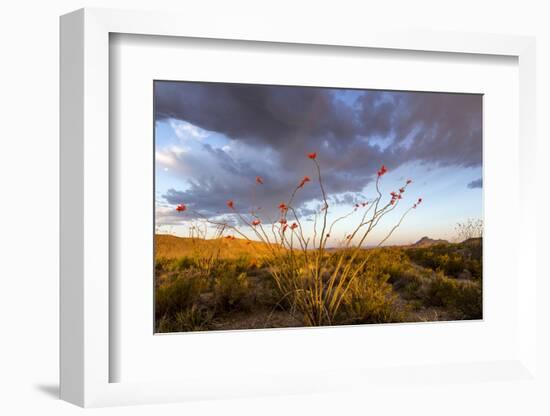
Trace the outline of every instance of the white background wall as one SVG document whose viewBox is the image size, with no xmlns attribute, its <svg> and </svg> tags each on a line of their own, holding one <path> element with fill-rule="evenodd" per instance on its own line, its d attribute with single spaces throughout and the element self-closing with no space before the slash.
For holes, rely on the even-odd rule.
<svg viewBox="0 0 550 416">
<path fill-rule="evenodd" d="M 382 25 L 449 30 L 536 35 L 538 39 L 538 125 L 540 139 L 538 171 L 532 175 L 540 181 L 541 203 L 537 209 L 544 214 L 548 182 L 549 128 L 545 122 L 550 114 L 550 12 L 545 9 L 545 1 L 444 1 L 440 0 L 348 1 L 237 1 L 204 2 L 179 0 L 91 0 L 85 1 L 53 0 L 3 1 L 0 11 L 0 145 L 0 179 L 2 200 L 0 204 L 0 314 L 2 326 L 0 346 L 0 413 L 7 415 L 30 414 L 76 414 L 83 410 L 57 400 L 58 378 L 58 63 L 58 16 L 83 6 L 146 9 L 184 10 L 191 19 L 203 19 L 207 26 L 211 12 L 228 16 L 247 14 L 250 19 L 277 19 L 283 27 L 288 24 L 323 25 L 337 29 L 339 25 Z M 545 412 L 533 399 L 539 393 L 502 384 L 491 386 L 490 393 L 479 393 L 476 388 L 465 385 L 437 387 L 441 394 L 426 396 L 420 388 L 394 395 L 391 386 L 383 397 L 349 397 L 344 393 L 311 397 L 271 398 L 93 410 L 100 415 L 145 414 L 281 414 L 448 414 L 541 414 Z M 548 220 L 543 218 L 539 232 L 539 252 L 544 255 L 543 236 L 548 234 Z M 542 335 L 546 352 L 550 351 L 548 331 Z M 543 304 L 540 312 L 548 315 L 549 307 Z M 540 291 L 546 291 L 549 287 L 545 282 Z"/>
</svg>

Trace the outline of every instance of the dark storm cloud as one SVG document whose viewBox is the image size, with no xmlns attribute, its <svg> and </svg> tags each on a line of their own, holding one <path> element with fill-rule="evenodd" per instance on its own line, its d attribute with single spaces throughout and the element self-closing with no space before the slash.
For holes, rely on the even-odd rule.
<svg viewBox="0 0 550 416">
<path fill-rule="evenodd" d="M 405 153 L 408 158 L 435 163 L 445 166 L 452 165 L 471 167 L 480 165 L 482 161 L 482 133 L 481 128 L 482 106 L 481 95 L 429 93 L 418 94 L 406 93 L 398 96 L 396 109 L 395 113 L 396 117 L 393 122 L 396 144 L 410 140 L 409 151 Z"/>
<path fill-rule="evenodd" d="M 478 179 L 473 181 L 467 184 L 467 188 L 471 189 L 482 188 L 482 178 L 480 178 Z"/>
<path fill-rule="evenodd" d="M 261 214 L 264 219 L 277 219 L 277 206 L 282 202 L 287 202 L 291 192 L 299 183 L 302 178 L 307 174 L 313 179 L 313 169 L 297 176 L 296 171 L 286 172 L 267 168 L 262 170 L 250 164 L 246 161 L 234 157 L 220 149 L 213 149 L 208 145 L 203 145 L 201 155 L 197 156 L 190 153 L 172 154 L 177 166 L 191 167 L 193 174 L 189 175 L 182 172 L 182 176 L 186 176 L 188 189 L 184 190 L 169 189 L 163 196 L 165 201 L 174 205 L 184 201 L 188 204 L 189 210 L 186 217 L 199 217 L 196 212 L 208 217 L 229 214 L 234 212 L 226 206 L 229 199 L 233 200 L 237 211 L 242 213 L 249 212 L 253 209 Z M 298 194 L 296 208 L 301 202 L 315 199 L 319 197 L 319 189 L 317 185 L 308 184 Z M 300 207 L 300 215 L 311 215 L 314 211 L 305 207 Z M 262 176 L 264 184 L 259 185 L 255 180 L 256 176 Z M 204 158 L 203 163 L 199 163 L 202 155 Z M 309 164 L 312 169 L 314 164 Z"/>
<path fill-rule="evenodd" d="M 329 91 L 325 89 L 236 84 L 156 82 L 155 87 L 156 109 L 156 119 L 173 118 L 187 121 L 204 129 L 222 133 L 231 138 L 274 146 L 281 145 L 281 140 L 306 141 L 312 137 L 322 137 L 328 134 L 344 138 L 352 137 L 356 130 L 357 121 L 349 108 L 333 100 Z"/>
<path fill-rule="evenodd" d="M 304 157 L 307 152 L 318 151 L 318 161 L 322 164 L 326 188 L 329 193 L 345 194 L 361 191 L 372 179 L 381 163 L 394 170 L 408 161 L 445 166 L 473 167 L 481 164 L 481 95 L 368 91 L 343 92 L 336 89 L 207 83 L 155 82 L 156 121 L 174 119 L 188 122 L 203 129 L 223 134 L 242 148 L 270 149 L 270 158 L 265 167 L 247 156 L 246 152 L 231 154 L 221 149 L 204 145 L 203 151 L 211 156 L 210 162 L 192 161 L 193 156 L 188 154 L 176 155 L 182 164 L 194 167 L 192 173 L 185 175 L 191 186 L 185 191 L 173 190 L 164 195 L 169 204 L 184 200 L 213 212 L 224 206 L 228 195 L 237 200 L 250 200 L 251 181 L 257 175 L 266 176 L 266 181 L 257 198 L 261 205 L 274 204 L 305 175 L 314 175 L 313 165 Z M 296 202 L 304 202 L 320 196 L 313 186 L 306 186 Z"/>
</svg>

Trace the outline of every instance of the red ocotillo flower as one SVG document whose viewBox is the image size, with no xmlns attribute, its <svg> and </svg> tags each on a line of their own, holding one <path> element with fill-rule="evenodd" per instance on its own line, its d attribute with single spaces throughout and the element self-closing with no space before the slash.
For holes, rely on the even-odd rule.
<svg viewBox="0 0 550 416">
<path fill-rule="evenodd" d="M 296 229 L 298 227 L 297 223 L 294 222 L 290 227 L 292 230 Z"/>
<path fill-rule="evenodd" d="M 285 231 L 286 233 L 287 228 L 289 227 L 287 226 L 289 225 L 285 224 L 282 229 L 283 234 Z"/>
<path fill-rule="evenodd" d="M 255 226 L 259 225 L 261 222 L 259 219 L 256 219 L 252 221 L 252 225 Z"/>
<path fill-rule="evenodd" d="M 281 218 L 279 221 L 279 223 L 285 225 L 283 224 L 287 224 L 287 220 L 285 218 Z"/>
<path fill-rule="evenodd" d="M 256 183 L 259 184 L 263 184 L 264 182 L 263 183 L 263 178 L 259 176 L 256 176 Z"/>
<path fill-rule="evenodd" d="M 282 201 L 278 207 L 281 212 L 284 212 L 288 210 L 288 209 L 287 205 L 283 202 Z"/>
<path fill-rule="evenodd" d="M 176 211 L 181 212 L 185 211 L 187 208 L 185 204 L 183 203 L 181 203 L 177 205 L 176 210 Z"/>
<path fill-rule="evenodd" d="M 413 180 L 409 179 L 405 182 L 408 184 L 412 183 L 412 181 Z"/>
<path fill-rule="evenodd" d="M 305 184 L 305 183 L 310 182 L 310 178 L 308 176 L 304 176 L 304 178 L 303 178 L 298 186 L 298 188 L 302 188 Z"/>
<path fill-rule="evenodd" d="M 315 152 L 310 152 L 312 153 L 308 153 L 307 157 L 308 155 L 308 159 L 309 158 L 313 160 L 315 160 L 317 156 L 317 153 Z"/>
<path fill-rule="evenodd" d="M 387 174 L 387 167 L 386 169 L 385 165 L 382 165 L 378 171 L 378 176 L 380 177 L 384 175 L 386 172 Z"/>
<path fill-rule="evenodd" d="M 401 193 L 404 193 L 405 191 L 405 187 L 404 189 L 403 187 L 399 189 L 400 194 Z"/>
<path fill-rule="evenodd" d="M 418 198 L 417 204 L 420 204 L 422 202 L 422 198 Z"/>
<path fill-rule="evenodd" d="M 233 209 L 234 209 L 234 204 L 233 200 L 228 200 L 227 203 L 228 208 Z"/>
</svg>

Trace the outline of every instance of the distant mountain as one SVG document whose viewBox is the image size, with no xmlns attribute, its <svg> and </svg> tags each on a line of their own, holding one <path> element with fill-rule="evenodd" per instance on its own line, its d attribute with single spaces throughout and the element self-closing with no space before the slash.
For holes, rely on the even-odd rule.
<svg viewBox="0 0 550 416">
<path fill-rule="evenodd" d="M 448 244 L 450 243 L 446 240 L 440 239 L 432 239 L 426 236 L 424 236 L 419 240 L 415 243 L 410 246 L 413 247 L 427 247 L 439 244 Z"/>
</svg>

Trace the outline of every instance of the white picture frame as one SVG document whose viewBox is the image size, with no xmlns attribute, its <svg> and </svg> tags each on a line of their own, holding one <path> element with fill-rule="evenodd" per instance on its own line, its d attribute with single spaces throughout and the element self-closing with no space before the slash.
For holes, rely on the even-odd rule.
<svg viewBox="0 0 550 416">
<path fill-rule="evenodd" d="M 523 381 L 527 379 L 536 380 L 537 371 L 536 354 L 537 339 L 535 290 L 537 275 L 535 253 L 528 245 L 536 240 L 536 216 L 521 215 L 517 245 L 518 262 L 524 274 L 517 292 L 518 340 L 517 353 L 505 360 L 464 363 L 442 363 L 438 365 L 421 365 L 401 371 L 389 368 L 369 369 L 368 373 L 360 369 L 320 369 L 327 377 L 319 377 L 320 373 L 272 374 L 260 379 L 236 382 L 222 373 L 216 380 L 191 378 L 181 381 L 131 382 L 110 382 L 110 364 L 117 358 L 110 349 L 110 287 L 109 230 L 110 224 L 109 191 L 111 162 L 109 155 L 109 35 L 115 33 L 314 45 L 330 45 L 338 47 L 375 48 L 460 54 L 504 55 L 518 58 L 519 69 L 519 163 L 520 167 L 519 212 L 525 214 L 529 206 L 534 203 L 535 185 L 528 175 L 535 162 L 535 40 L 529 37 L 482 34 L 378 31 L 360 28 L 330 33 L 323 28 L 303 31 L 298 28 L 266 25 L 235 26 L 223 20 L 206 27 L 201 22 L 185 20 L 176 14 L 98 9 L 83 9 L 61 17 L 61 314 L 60 358 L 61 362 L 61 398 L 82 407 L 192 400 L 202 398 L 217 398 L 290 393 L 291 394 L 352 389 L 381 382 L 388 383 L 392 377 L 417 379 L 429 383 L 442 378 L 476 382 L 489 378 Z"/>
</svg>

